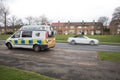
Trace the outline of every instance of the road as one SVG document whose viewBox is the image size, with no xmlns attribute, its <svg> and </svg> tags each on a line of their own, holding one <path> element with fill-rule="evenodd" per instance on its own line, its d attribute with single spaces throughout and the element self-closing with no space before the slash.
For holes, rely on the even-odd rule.
<svg viewBox="0 0 120 80">
<path fill-rule="evenodd" d="M 73 45 L 66 43 L 56 43 L 56 47 L 54 48 L 66 49 L 70 50 L 68 49 L 73 50 L 87 51 L 107 51 L 120 52 L 120 45 L 93 45 L 95 46 L 87 45 L 80 45 L 82 44 Z"/>
<path fill-rule="evenodd" d="M 67 43 L 56 43 L 56 47 L 54 48 L 61 49 L 66 49 L 70 50 L 68 49 L 73 50 L 87 51 L 107 51 L 120 52 L 120 45 L 97 45 L 93 46 L 89 45 L 83 45 L 79 44 L 75 45 L 71 45 Z M 4 40 L 0 40 L 0 44 L 4 44 L 6 42 Z"/>
<path fill-rule="evenodd" d="M 5 43 L 5 40 L 0 40 L 0 45 Z"/>
<path fill-rule="evenodd" d="M 56 47 L 47 51 L 44 51 L 36 52 L 31 49 L 14 49 L 10 50 L 5 47 L 5 45 L 0 45 L 0 66 L 2 65 L 7 66 L 14 67 L 16 68 L 30 71 L 40 73 L 40 74 L 55 78 L 62 80 L 120 80 L 120 62 L 118 62 L 102 61 L 98 60 L 98 56 L 97 51 L 119 51 L 120 47 L 116 45 L 101 45 L 97 46 L 83 45 L 71 45 L 67 43 L 56 43 Z M 4 44 L 4 40 L 3 43 L 1 40 L 1 44 Z"/>
<path fill-rule="evenodd" d="M 55 78 L 62 80 L 120 80 L 120 62 L 116 62 L 102 61 L 98 60 L 97 56 L 98 56 L 96 51 L 88 51 L 72 50 L 60 49 L 56 49 L 54 48 L 47 51 L 34 52 L 33 50 L 29 49 L 14 49 L 10 50 L 3 46 L 0 50 L 0 65 L 8 66 L 17 68 L 34 72 L 40 73 L 40 74 Z"/>
</svg>

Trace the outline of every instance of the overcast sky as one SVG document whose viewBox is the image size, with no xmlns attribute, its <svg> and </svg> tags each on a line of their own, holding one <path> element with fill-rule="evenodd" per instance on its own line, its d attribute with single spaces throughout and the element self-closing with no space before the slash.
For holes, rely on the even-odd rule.
<svg viewBox="0 0 120 80">
<path fill-rule="evenodd" d="M 111 18 L 115 8 L 120 6 L 120 0 L 9 0 L 10 11 L 11 15 L 15 15 L 19 18 L 23 18 L 22 19 L 28 16 L 31 16 L 36 17 L 40 16 L 44 14 L 48 19 L 54 22 L 55 21 L 56 23 L 59 19 L 62 22 L 70 20 L 71 21 L 78 21 L 76 22 L 84 20 L 85 21 L 91 21 L 96 20 L 96 22 L 98 18 L 102 16 L 107 16 Z"/>
</svg>

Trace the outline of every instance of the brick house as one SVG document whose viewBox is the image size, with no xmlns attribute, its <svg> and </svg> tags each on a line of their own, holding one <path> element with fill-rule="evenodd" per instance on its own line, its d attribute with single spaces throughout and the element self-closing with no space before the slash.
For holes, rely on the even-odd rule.
<svg viewBox="0 0 120 80">
<path fill-rule="evenodd" d="M 90 34 L 88 35 L 101 34 L 102 32 L 102 28 L 103 24 L 102 23 L 93 21 L 94 22 L 83 22 L 85 21 L 79 22 L 69 22 L 71 21 L 65 22 L 61 22 L 59 21 L 51 24 L 54 29 L 55 34 L 77 34 L 75 35 L 79 34 L 83 34 L 84 32 L 85 35 Z"/>
<path fill-rule="evenodd" d="M 112 20 L 110 24 L 110 34 L 114 35 L 119 34 L 120 34 L 120 19 L 116 19 L 118 20 Z"/>
</svg>

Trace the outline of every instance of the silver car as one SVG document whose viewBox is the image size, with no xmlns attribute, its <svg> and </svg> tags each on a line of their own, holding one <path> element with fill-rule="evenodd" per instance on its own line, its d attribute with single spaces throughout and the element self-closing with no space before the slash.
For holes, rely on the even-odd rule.
<svg viewBox="0 0 120 80">
<path fill-rule="evenodd" d="M 67 41 L 68 43 L 73 44 L 78 44 L 76 43 L 80 44 L 84 44 L 97 45 L 99 44 L 99 41 L 96 39 L 89 38 L 86 36 L 75 36 L 73 37 L 69 37 Z"/>
</svg>

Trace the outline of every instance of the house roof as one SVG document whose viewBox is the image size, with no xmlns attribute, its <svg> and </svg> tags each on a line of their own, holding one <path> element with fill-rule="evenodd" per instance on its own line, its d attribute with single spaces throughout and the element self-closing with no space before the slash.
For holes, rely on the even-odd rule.
<svg viewBox="0 0 120 80">
<path fill-rule="evenodd" d="M 102 25 L 102 23 L 98 22 L 55 22 L 57 23 L 52 23 L 52 26 L 60 27 L 58 26 L 64 27 L 65 25 L 76 26 L 84 26 L 82 25 L 86 26 L 90 26 L 93 25 L 97 26 L 98 25 Z"/>
<path fill-rule="evenodd" d="M 65 26 L 65 23 L 52 23 L 52 26 L 61 27 Z"/>
</svg>

